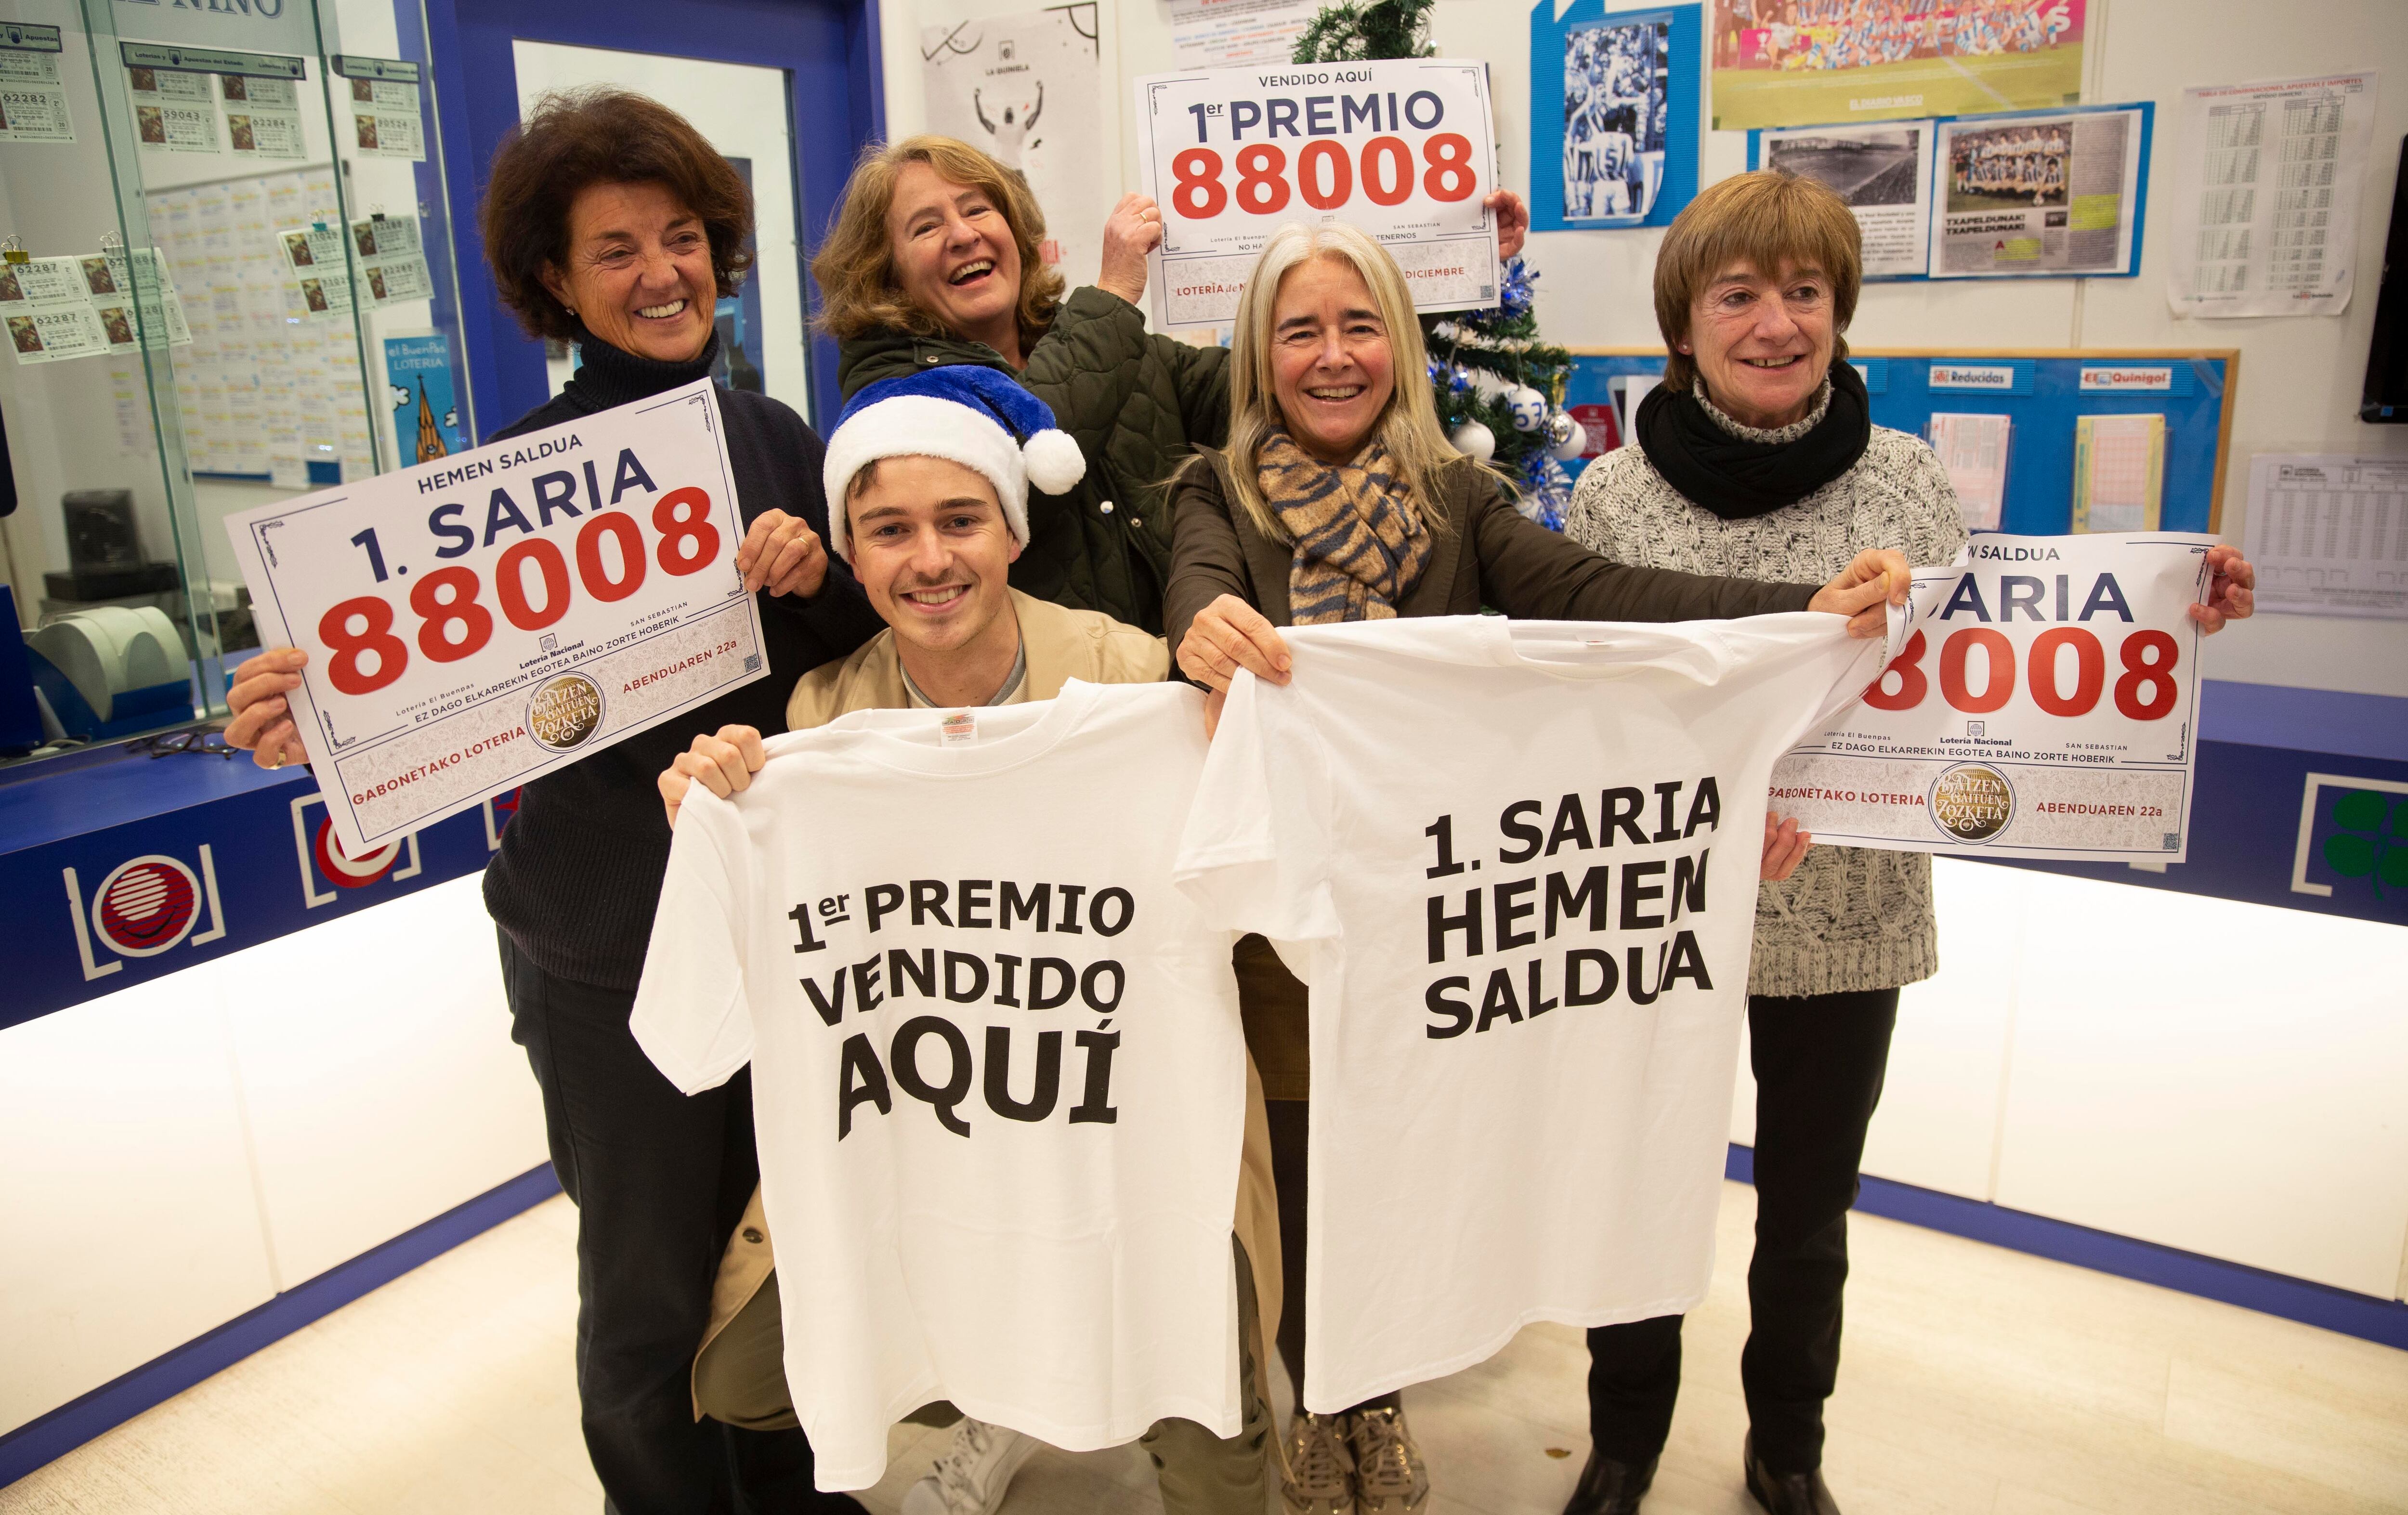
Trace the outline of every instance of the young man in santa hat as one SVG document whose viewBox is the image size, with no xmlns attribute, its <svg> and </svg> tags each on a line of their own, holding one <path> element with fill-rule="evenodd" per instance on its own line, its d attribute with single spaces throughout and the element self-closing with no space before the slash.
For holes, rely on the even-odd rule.
<svg viewBox="0 0 2408 1515">
<path fill-rule="evenodd" d="M 1171 671 L 1164 640 L 1097 612 L 1065 607 L 1010 589 L 1007 572 L 1027 543 L 1027 490 L 1064 493 L 1084 473 L 1083 457 L 1043 403 L 1000 371 L 953 364 L 867 387 L 848 405 L 828 442 L 824 470 L 833 552 L 846 560 L 887 629 L 847 657 L 806 674 L 788 701 L 788 729 L 807 731 L 856 709 L 987 707 L 1053 699 L 1070 679 L 1097 683 L 1160 681 Z M 1161 1421 L 1142 1439 L 1158 1470 L 1165 1508 L 1174 1515 L 1261 1515 L 1269 1414 L 1256 1379 L 1260 1342 L 1278 1321 L 1280 1273 L 1267 1125 L 1252 1063 L 1237 1216 L 1243 1427 L 1225 1441 L 1190 1421 Z M 697 1412 L 755 1430 L 796 1424 L 782 1370 L 782 1331 L 771 1245 L 758 1189 L 722 1259 L 710 1327 L 697 1352 L 693 1380 Z M 946 1456 L 904 1496 L 903 1515 L 994 1515 L 1018 1468 L 1039 1445 L 1025 1434 L 963 1417 Z M 671 823 L 693 783 L 724 797 L 744 788 L 767 761 L 758 731 L 732 725 L 697 738 L 658 779 Z M 951 1407 L 932 1407 L 938 1425 L 952 1418 Z"/>
</svg>

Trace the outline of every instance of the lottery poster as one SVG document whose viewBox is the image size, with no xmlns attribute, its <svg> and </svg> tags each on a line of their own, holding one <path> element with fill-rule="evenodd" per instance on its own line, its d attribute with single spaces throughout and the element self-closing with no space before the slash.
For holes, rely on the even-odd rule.
<svg viewBox="0 0 2408 1515">
<path fill-rule="evenodd" d="M 2201 597 L 2210 536 L 2183 534 L 2040 537 L 1984 534 L 1953 566 L 1917 571 L 1907 641 L 1878 680 L 1831 727 L 1785 754 L 1772 774 L 1771 806 L 1822 843 L 1953 854 L 2160 864 L 2185 861 L 2197 742 L 2199 628 L 2186 608 Z"/>
<path fill-rule="evenodd" d="M 290 703 L 344 853 L 356 858 L 767 674 L 758 606 L 733 565 L 743 531 L 710 382 L 705 379 L 628 406 L 227 518 L 264 645 L 298 645 L 311 656 Z"/>
<path fill-rule="evenodd" d="M 1175 327 L 1231 322 L 1246 275 L 1274 230 L 1291 222 L 1347 222 L 1379 240 L 1400 264 L 1420 311 L 1473 308 L 1495 305 L 1499 279 L 1496 226 L 1483 200 L 1498 185 L 1487 70 L 1478 60 L 1415 59 L 1153 75 L 1135 81 L 1140 166 L 1145 191 L 1162 206 L 1164 235 L 1149 281 L 1159 324 Z"/>
</svg>

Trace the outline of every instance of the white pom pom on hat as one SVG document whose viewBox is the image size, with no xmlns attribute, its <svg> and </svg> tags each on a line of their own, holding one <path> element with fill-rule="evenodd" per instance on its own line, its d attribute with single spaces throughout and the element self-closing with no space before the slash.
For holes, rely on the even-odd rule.
<svg viewBox="0 0 2408 1515">
<path fill-rule="evenodd" d="M 829 439 L 823 475 L 831 524 L 829 549 L 850 564 L 853 556 L 847 525 L 846 493 L 855 474 L 874 461 L 892 456 L 934 456 L 953 461 L 982 474 L 994 485 L 1009 527 L 1024 547 L 1030 540 L 1025 500 L 1031 486 L 1045 493 L 1065 493 L 1085 475 L 1085 461 L 1075 440 L 1056 428 L 1050 407 L 999 369 L 953 364 L 867 386 L 846 406 Z"/>
<path fill-rule="evenodd" d="M 1056 494 L 1066 493 L 1084 476 L 1084 458 L 1076 442 L 1068 435 L 1056 429 L 1048 429 L 1030 436 L 1023 447 L 1028 483 L 1041 493 Z"/>
</svg>

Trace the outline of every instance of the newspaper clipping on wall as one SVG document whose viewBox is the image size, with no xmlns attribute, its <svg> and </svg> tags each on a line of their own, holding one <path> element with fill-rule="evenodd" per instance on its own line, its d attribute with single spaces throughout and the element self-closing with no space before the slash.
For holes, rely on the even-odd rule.
<svg viewBox="0 0 2408 1515">
<path fill-rule="evenodd" d="M 2171 210 L 2175 234 L 2167 242 L 2169 304 L 2175 314 L 2212 317 L 2330 315 L 2345 310 L 2352 289 L 2358 210 L 2376 104 L 2376 75 L 2369 72 L 2258 84 L 2186 89 Z"/>
<path fill-rule="evenodd" d="M 1765 132 L 1763 139 L 1764 165 L 1817 180 L 1836 192 L 1849 206 L 1861 230 L 1864 278 L 1906 277 L 1923 274 L 1929 264 L 1931 160 L 1936 121 L 1922 119 L 1869 126 L 1837 126 Z"/>
<path fill-rule="evenodd" d="M 1934 232 L 1930 277 L 2010 277 L 2125 272 L 2134 257 L 2144 111 L 2133 108 L 1986 120 L 1979 118 L 1942 121 L 1938 133 L 1941 210 Z"/>
<path fill-rule="evenodd" d="M 1771 806 L 1821 843 L 1971 855 L 2167 864 L 2185 860 L 2197 739 L 2198 624 L 2186 612 L 2201 593 L 2209 535 L 2154 534 L 2119 536 L 1979 536 L 1951 567 L 1917 570 L 1906 644 L 1856 706 L 1780 760 L 1771 778 Z"/>
</svg>

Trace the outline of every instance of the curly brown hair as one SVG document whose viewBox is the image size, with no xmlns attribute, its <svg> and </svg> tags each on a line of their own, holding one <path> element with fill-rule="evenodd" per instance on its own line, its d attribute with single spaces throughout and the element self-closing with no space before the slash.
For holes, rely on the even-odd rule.
<svg viewBox="0 0 2408 1515">
<path fill-rule="evenodd" d="M 645 95 L 599 86 L 543 94 L 524 121 L 509 132 L 493 158 L 480 216 L 485 251 L 501 297 L 531 336 L 574 341 L 583 336 L 580 322 L 544 285 L 544 274 L 566 269 L 569 258 L 570 210 L 579 193 L 596 184 L 659 183 L 705 224 L 720 296 L 732 295 L 755 259 L 748 246 L 754 227 L 752 197 L 738 171 L 681 115 Z"/>
<path fill-rule="evenodd" d="M 968 142 L 927 134 L 890 144 L 873 143 L 865 148 L 845 188 L 829 232 L 810 265 L 822 295 L 821 328 L 842 341 L 896 328 L 922 336 L 954 336 L 935 316 L 909 301 L 896 279 L 887 222 L 898 176 L 909 163 L 925 163 L 945 180 L 984 191 L 1010 228 L 1023 267 L 1018 312 L 1024 348 L 1049 328 L 1067 284 L 1063 277 L 1042 261 L 1039 249 L 1046 232 L 1043 215 L 1022 176 Z"/>
</svg>

